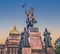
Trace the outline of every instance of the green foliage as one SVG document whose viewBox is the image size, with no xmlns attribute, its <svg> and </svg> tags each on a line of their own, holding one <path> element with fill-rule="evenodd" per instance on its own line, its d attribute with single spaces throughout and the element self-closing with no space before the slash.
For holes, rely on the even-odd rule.
<svg viewBox="0 0 60 54">
<path fill-rule="evenodd" d="M 60 54 L 60 43 L 57 47 L 56 45 L 56 54 Z"/>
</svg>

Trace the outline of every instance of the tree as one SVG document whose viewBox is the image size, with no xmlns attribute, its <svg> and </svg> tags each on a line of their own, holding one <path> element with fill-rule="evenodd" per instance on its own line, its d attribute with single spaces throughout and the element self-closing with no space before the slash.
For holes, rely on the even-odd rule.
<svg viewBox="0 0 60 54">
<path fill-rule="evenodd" d="M 60 43 L 57 47 L 56 45 L 56 54 L 60 54 Z"/>
</svg>

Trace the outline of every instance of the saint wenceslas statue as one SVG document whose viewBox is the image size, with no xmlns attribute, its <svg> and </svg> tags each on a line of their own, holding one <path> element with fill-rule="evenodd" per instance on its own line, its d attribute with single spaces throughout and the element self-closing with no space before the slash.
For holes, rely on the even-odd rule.
<svg viewBox="0 0 60 54">
<path fill-rule="evenodd" d="M 28 12 L 25 13 L 27 18 L 26 20 L 27 28 L 28 31 L 29 27 L 33 27 L 35 23 L 37 23 L 36 19 L 35 21 L 34 12 L 34 8 L 31 7 L 29 12 L 27 13 Z"/>
</svg>

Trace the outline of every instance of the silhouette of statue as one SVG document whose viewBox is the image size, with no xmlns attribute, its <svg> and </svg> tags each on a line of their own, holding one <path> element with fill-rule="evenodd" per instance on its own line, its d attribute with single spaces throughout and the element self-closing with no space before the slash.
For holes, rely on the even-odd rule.
<svg viewBox="0 0 60 54">
<path fill-rule="evenodd" d="M 26 30 L 26 28 L 24 28 L 24 32 L 21 33 L 21 41 L 22 47 L 30 47 L 28 37 L 29 39 L 29 34 Z"/>
<path fill-rule="evenodd" d="M 44 36 L 45 46 L 48 47 L 52 47 L 51 41 L 50 32 L 49 33 L 46 27 L 45 29 Z"/>
<path fill-rule="evenodd" d="M 18 54 L 22 54 L 22 48 L 25 47 L 30 47 L 30 46 L 28 38 L 29 38 L 29 34 L 26 30 L 26 28 L 24 28 L 24 32 L 21 33 L 21 39 L 18 50 Z"/>
<path fill-rule="evenodd" d="M 28 30 L 30 28 L 28 27 L 33 27 L 35 23 L 37 23 L 36 19 L 35 21 L 34 12 L 34 8 L 31 7 L 29 12 L 27 13 L 25 13 L 27 17 L 26 21 L 27 27 Z"/>
</svg>

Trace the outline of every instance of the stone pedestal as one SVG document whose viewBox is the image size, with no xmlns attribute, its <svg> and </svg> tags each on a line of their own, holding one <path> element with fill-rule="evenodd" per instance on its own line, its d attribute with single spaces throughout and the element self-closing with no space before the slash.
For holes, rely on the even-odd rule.
<svg viewBox="0 0 60 54">
<path fill-rule="evenodd" d="M 55 54 L 55 52 L 54 48 L 47 48 L 47 54 Z"/>
<path fill-rule="evenodd" d="M 31 48 L 23 48 L 22 50 L 22 54 L 31 54 Z"/>
<path fill-rule="evenodd" d="M 29 30 L 29 36 L 30 36 L 29 40 L 31 48 L 32 49 L 38 49 L 42 50 L 42 45 L 41 34 L 39 33 L 39 29 L 35 27 L 31 28 Z"/>
</svg>

